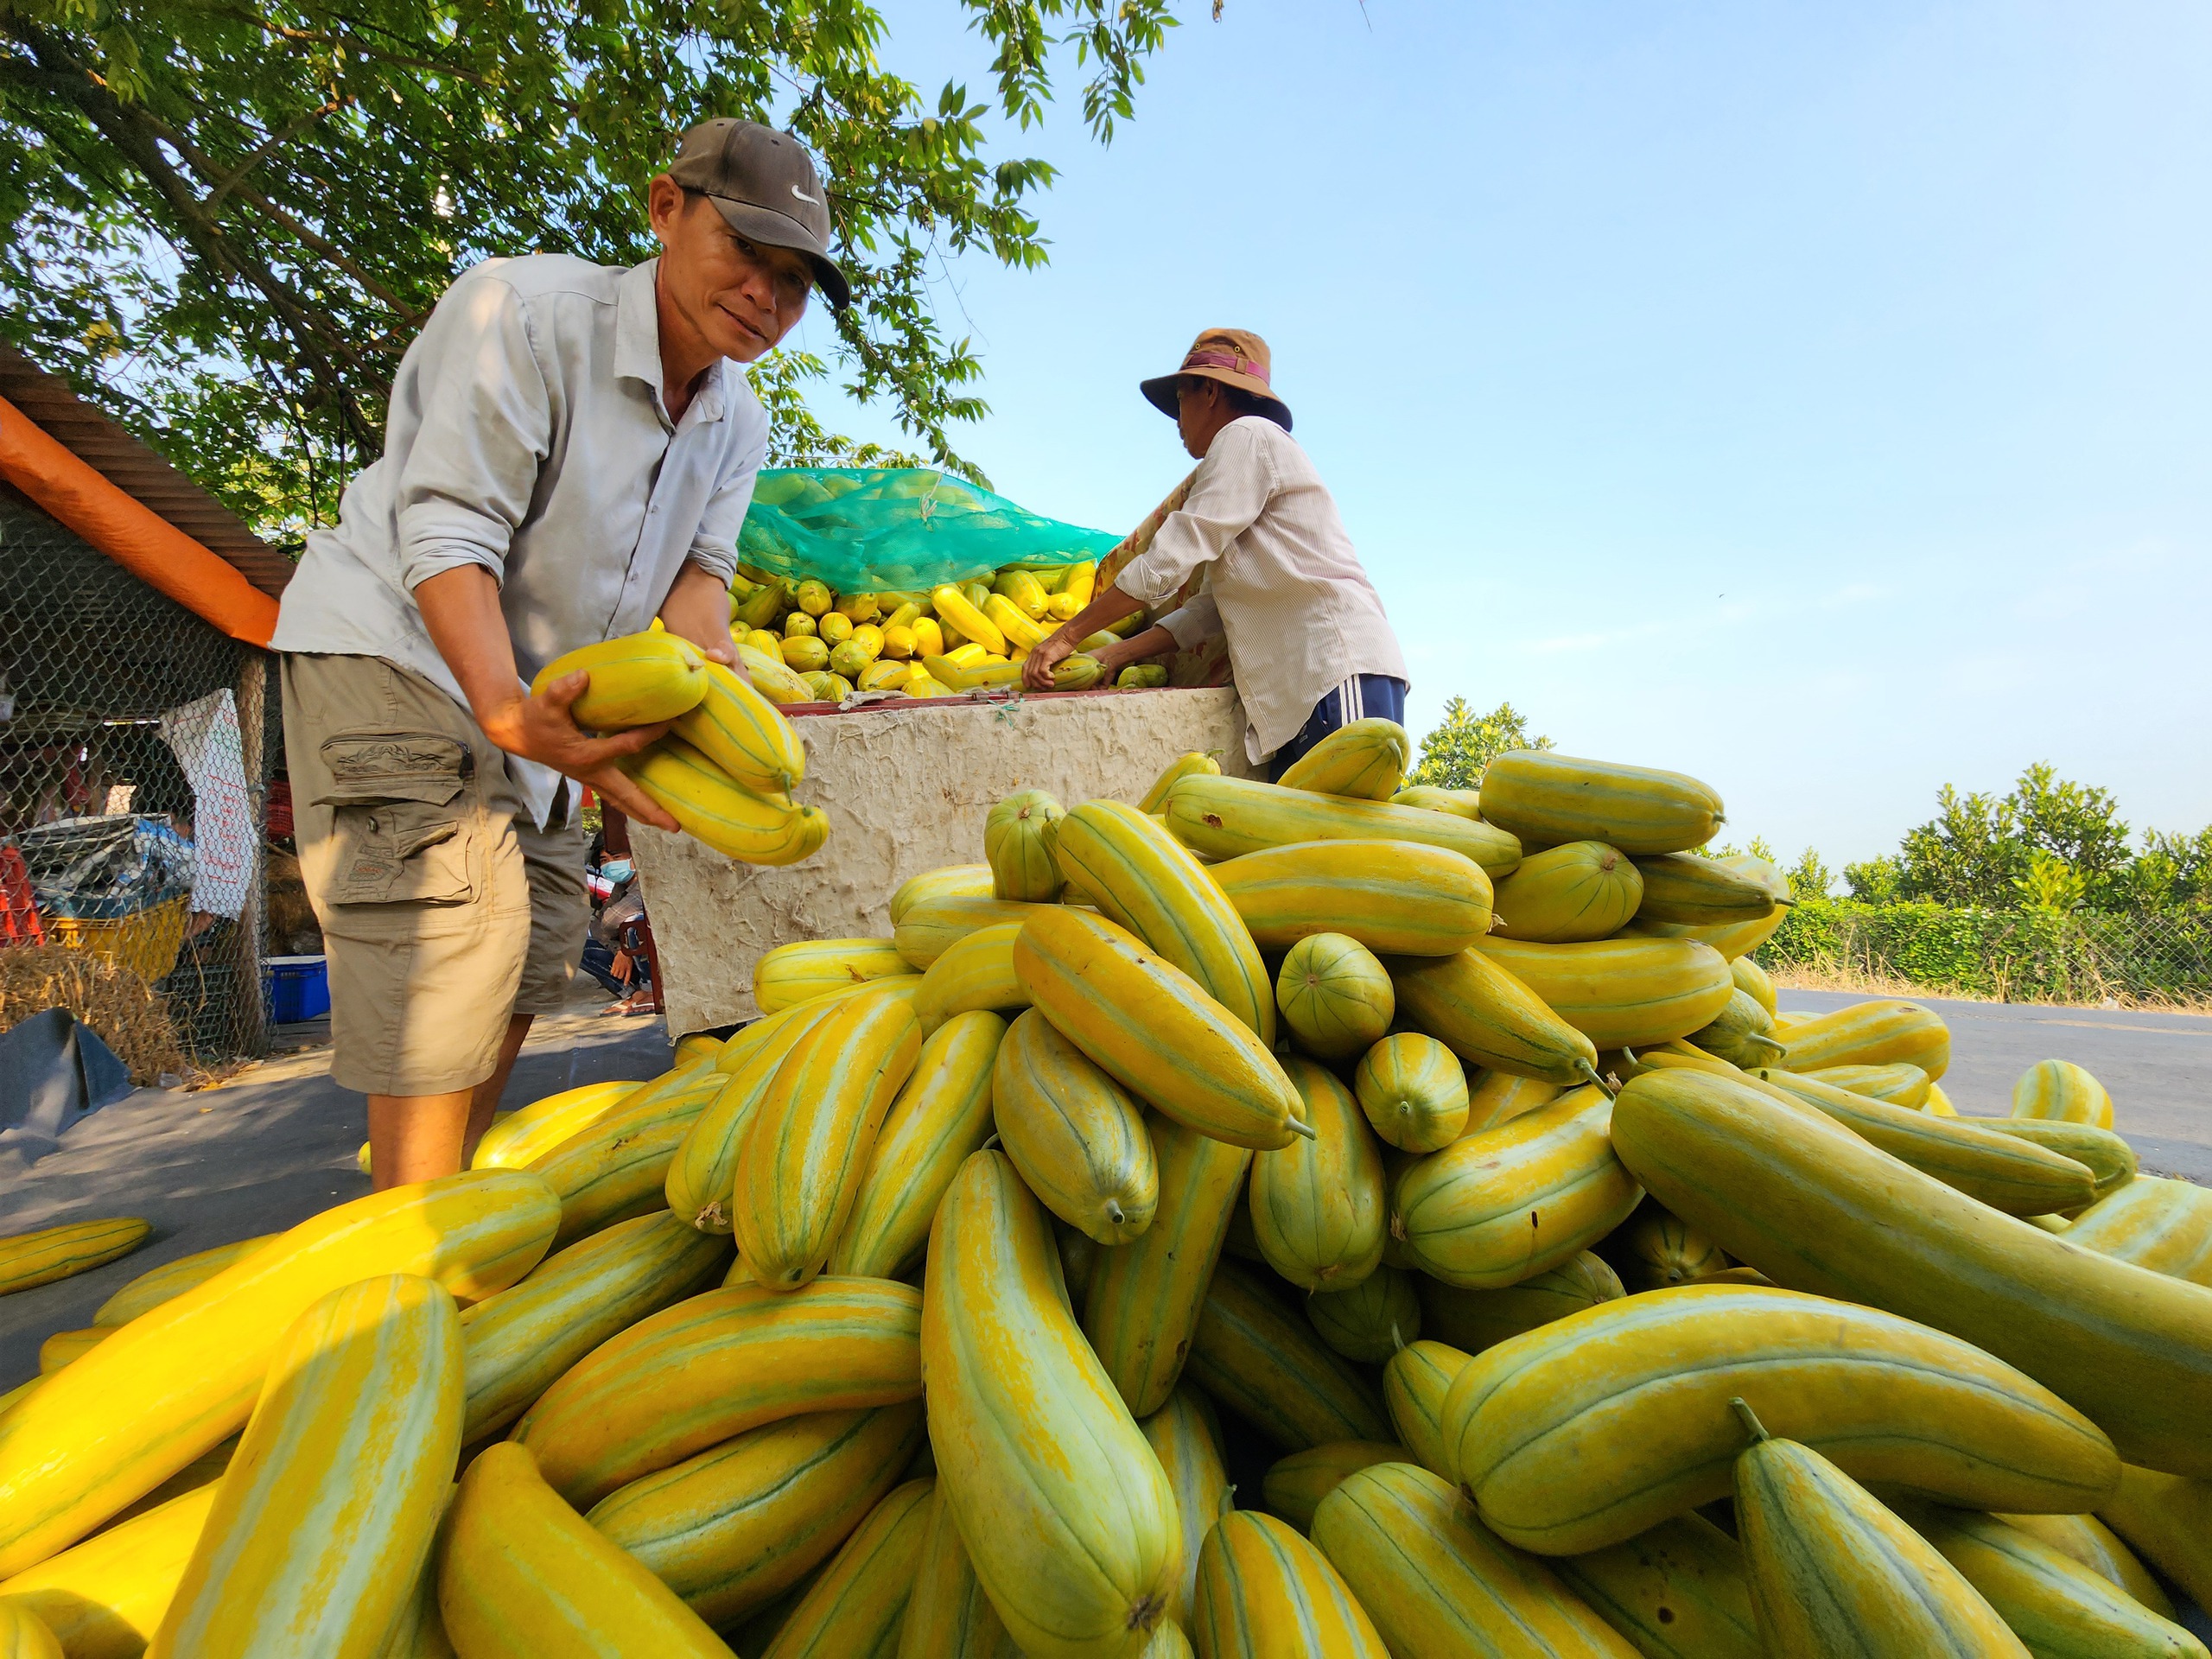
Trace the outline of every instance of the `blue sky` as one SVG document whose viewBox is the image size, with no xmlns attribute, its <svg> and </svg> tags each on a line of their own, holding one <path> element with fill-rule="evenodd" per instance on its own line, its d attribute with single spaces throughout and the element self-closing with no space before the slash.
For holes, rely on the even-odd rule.
<svg viewBox="0 0 2212 1659">
<path fill-rule="evenodd" d="M 1001 490 L 1042 512 L 1119 530 L 1145 513 L 1188 465 L 1133 382 L 1172 367 L 1198 327 L 1234 322 L 1266 334 L 1300 436 L 1332 486 L 1408 649 L 1416 736 L 1454 694 L 1485 709 L 1509 697 L 1566 751 L 1694 772 L 1724 792 L 1733 836 L 1861 859 L 1931 815 L 1939 784 L 2000 791 L 2032 760 L 2116 791 L 2133 824 L 2193 830 L 2212 819 L 2212 13 L 2187 3 L 1497 4 L 1232 0 L 1217 24 L 1199 3 L 1152 69 L 1136 118 L 1102 152 L 1065 110 L 1024 143 L 1065 169 L 1041 207 L 1053 264 L 1020 275 L 971 259 L 950 270 L 943 308 L 982 353 L 995 416 L 964 441 Z M 985 88 L 984 59 L 940 0 L 896 0 L 886 60 L 931 91 L 949 73 Z M 878 416 L 855 411 L 847 429 L 887 436 Z"/>
</svg>

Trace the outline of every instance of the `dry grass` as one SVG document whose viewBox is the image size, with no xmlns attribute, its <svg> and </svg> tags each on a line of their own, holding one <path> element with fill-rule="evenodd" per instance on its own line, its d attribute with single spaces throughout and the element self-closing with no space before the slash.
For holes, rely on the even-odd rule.
<svg viewBox="0 0 2212 1659">
<path fill-rule="evenodd" d="M 29 945 L 0 949 L 0 1032 L 46 1008 L 60 1007 L 95 1032 L 127 1065 L 134 1084 L 154 1084 L 162 1074 L 185 1075 L 191 1070 L 163 1001 L 140 975 L 91 951 L 55 945 Z"/>
</svg>

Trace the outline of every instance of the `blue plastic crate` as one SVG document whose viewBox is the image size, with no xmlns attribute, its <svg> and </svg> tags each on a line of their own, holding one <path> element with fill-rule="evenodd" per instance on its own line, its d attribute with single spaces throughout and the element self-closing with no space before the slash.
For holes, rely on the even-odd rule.
<svg viewBox="0 0 2212 1659">
<path fill-rule="evenodd" d="M 280 1025 L 318 1019 L 328 1013 L 331 1006 L 326 957 L 320 955 L 271 957 L 264 963 L 270 1021 Z"/>
</svg>

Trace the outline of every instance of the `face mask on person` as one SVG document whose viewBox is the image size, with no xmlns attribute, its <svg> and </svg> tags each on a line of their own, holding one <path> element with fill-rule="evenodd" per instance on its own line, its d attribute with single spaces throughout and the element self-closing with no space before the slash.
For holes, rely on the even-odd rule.
<svg viewBox="0 0 2212 1659">
<path fill-rule="evenodd" d="M 633 863 L 628 859 L 604 861 L 599 869 L 600 876 L 611 883 L 618 884 L 629 879 L 633 873 Z"/>
</svg>

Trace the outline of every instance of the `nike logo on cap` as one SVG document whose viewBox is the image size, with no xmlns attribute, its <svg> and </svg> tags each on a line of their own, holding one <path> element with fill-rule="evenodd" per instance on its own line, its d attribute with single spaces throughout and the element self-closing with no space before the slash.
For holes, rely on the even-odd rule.
<svg viewBox="0 0 2212 1659">
<path fill-rule="evenodd" d="M 791 192 L 796 198 L 810 205 L 821 206 L 819 200 L 805 194 L 796 184 L 790 187 Z"/>
</svg>

